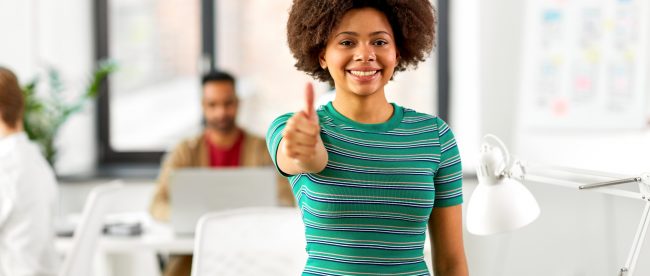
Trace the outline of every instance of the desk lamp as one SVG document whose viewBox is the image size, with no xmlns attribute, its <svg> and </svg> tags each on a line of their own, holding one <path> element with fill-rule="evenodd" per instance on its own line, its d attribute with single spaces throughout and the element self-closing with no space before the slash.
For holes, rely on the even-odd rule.
<svg viewBox="0 0 650 276">
<path fill-rule="evenodd" d="M 476 171 L 479 183 L 468 202 L 467 219 L 467 228 L 469 232 L 478 235 L 490 235 L 514 230 L 525 226 L 533 222 L 540 215 L 540 207 L 532 194 L 523 184 L 524 180 L 528 180 L 580 189 L 592 189 L 599 192 L 642 200 L 646 202 L 629 255 L 625 264 L 619 271 L 619 276 L 632 276 L 650 221 L 650 174 L 646 173 L 630 178 L 623 178 L 611 181 L 587 184 L 575 182 L 570 179 L 555 178 L 531 172 L 519 161 L 510 162 L 511 157 L 504 143 L 495 135 L 489 134 L 484 136 L 481 148 L 480 164 Z M 605 187 L 627 183 L 638 183 L 640 192 L 632 192 L 619 189 L 610 189 Z M 561 169 L 579 176 L 603 176 L 603 173 L 585 170 L 567 169 Z"/>
</svg>

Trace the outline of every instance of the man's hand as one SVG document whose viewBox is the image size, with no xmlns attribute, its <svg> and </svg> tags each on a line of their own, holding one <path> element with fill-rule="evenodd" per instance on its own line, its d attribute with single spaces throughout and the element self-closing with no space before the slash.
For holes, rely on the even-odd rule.
<svg viewBox="0 0 650 276">
<path fill-rule="evenodd" d="M 282 134 L 283 138 L 281 142 L 278 161 L 281 169 L 286 173 L 293 174 L 307 172 L 313 173 L 322 171 L 325 167 L 327 163 L 327 154 L 320 136 L 320 127 L 317 116 L 314 109 L 314 92 L 312 84 L 308 83 L 305 90 L 305 105 L 303 110 L 295 113 L 287 122 L 284 130 Z M 292 164 L 288 164 L 290 159 Z"/>
</svg>

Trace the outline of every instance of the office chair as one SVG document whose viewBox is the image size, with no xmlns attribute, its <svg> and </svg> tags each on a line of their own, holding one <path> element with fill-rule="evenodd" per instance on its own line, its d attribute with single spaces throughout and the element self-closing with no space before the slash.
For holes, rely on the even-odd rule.
<svg viewBox="0 0 650 276">
<path fill-rule="evenodd" d="M 241 276 L 254 275 L 280 276 L 289 275 L 300 275 L 307 259 L 304 226 L 301 220 L 301 215 L 297 208 L 281 207 L 264 207 L 262 208 L 245 208 L 207 214 L 201 217 L 197 225 L 192 268 L 192 276 L 233 275 Z"/>
<path fill-rule="evenodd" d="M 92 268 L 95 253 L 99 238 L 102 233 L 103 222 L 106 215 L 116 203 L 119 198 L 124 196 L 125 189 L 121 182 L 117 181 L 108 184 L 96 187 L 91 191 L 84 205 L 81 220 L 75 229 L 72 246 L 71 250 L 67 253 L 60 271 L 59 276 L 84 276 L 93 275 Z"/>
</svg>

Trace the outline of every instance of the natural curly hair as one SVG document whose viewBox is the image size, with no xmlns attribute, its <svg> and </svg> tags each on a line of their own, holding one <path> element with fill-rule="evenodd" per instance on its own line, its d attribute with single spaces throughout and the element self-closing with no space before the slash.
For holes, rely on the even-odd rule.
<svg viewBox="0 0 650 276">
<path fill-rule="evenodd" d="M 419 62 L 423 62 L 435 45 L 435 26 L 437 22 L 434 9 L 428 0 L 294 0 L 289 15 L 287 26 L 288 45 L 296 61 L 295 67 L 318 80 L 328 82 L 333 85 L 333 80 L 328 71 L 320 67 L 319 56 L 326 47 L 330 34 L 348 10 L 369 7 L 375 8 L 385 14 L 392 28 L 400 58 L 394 72 L 403 71 L 410 67 L 416 68 Z"/>
</svg>

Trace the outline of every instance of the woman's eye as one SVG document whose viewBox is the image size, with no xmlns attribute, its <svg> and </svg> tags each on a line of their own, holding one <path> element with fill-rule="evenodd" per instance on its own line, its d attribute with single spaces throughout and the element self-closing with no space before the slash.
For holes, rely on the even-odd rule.
<svg viewBox="0 0 650 276">
<path fill-rule="evenodd" d="M 341 41 L 340 44 L 340 45 L 347 46 L 351 46 L 352 44 L 352 42 L 347 40 L 343 40 L 345 41 Z"/>
<path fill-rule="evenodd" d="M 388 42 L 383 40 L 379 40 L 375 42 L 375 45 L 382 46 L 388 44 Z"/>
</svg>

